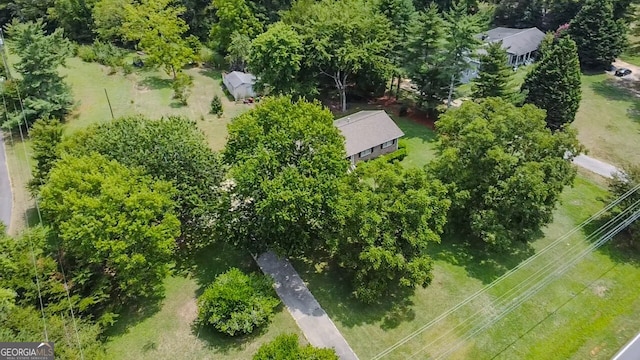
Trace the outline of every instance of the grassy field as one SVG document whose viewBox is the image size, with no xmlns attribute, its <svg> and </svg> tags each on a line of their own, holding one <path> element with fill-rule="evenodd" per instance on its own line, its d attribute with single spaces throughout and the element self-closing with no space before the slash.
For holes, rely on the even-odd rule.
<svg viewBox="0 0 640 360">
<path fill-rule="evenodd" d="M 391 359 L 425 358 L 429 355 L 435 357 L 460 343 L 460 347 L 451 357 L 457 359 L 490 359 L 496 356 L 501 359 L 586 358 L 608 358 L 637 331 L 640 314 L 640 300 L 637 295 L 637 283 L 640 278 L 640 270 L 637 265 L 638 258 L 629 258 L 624 255 L 626 251 L 613 244 L 588 256 L 573 269 L 555 281 L 505 318 L 476 336 L 465 339 L 484 320 L 504 307 L 499 298 L 544 266 L 562 261 L 561 255 L 573 244 L 578 251 L 588 246 L 584 235 L 578 232 L 527 266 L 515 272 L 502 283 L 451 314 L 385 357 Z M 603 206 L 602 197 L 606 194 L 603 189 L 579 177 L 575 187 L 567 189 L 563 195 L 563 203 L 555 214 L 555 220 L 545 231 L 544 236 L 532 243 L 531 248 L 523 247 L 516 254 L 489 256 L 460 245 L 456 240 L 444 239 L 442 244 L 431 248 L 431 253 L 435 261 L 435 280 L 427 289 L 418 289 L 415 294 L 404 302 L 377 306 L 363 306 L 350 300 L 348 286 L 341 280 L 339 272 L 329 264 L 313 265 L 300 260 L 296 264 L 314 294 L 360 357 L 371 358 L 435 318 L 498 277 L 532 254 L 539 251 Z"/>
<path fill-rule="evenodd" d="M 238 267 L 246 271 L 259 271 L 248 253 L 242 253 L 230 247 L 215 246 L 200 254 L 196 262 L 196 266 L 189 276 L 171 277 L 165 280 L 166 293 L 159 309 L 151 315 L 122 324 L 113 331 L 106 345 L 108 359 L 114 359 L 236 359 L 249 359 L 260 345 L 283 333 L 295 333 L 304 339 L 293 319 L 283 306 L 280 307 L 270 326 L 257 334 L 241 338 L 231 338 L 198 326 L 194 322 L 197 316 L 197 297 L 216 275 L 233 266 Z"/>
<path fill-rule="evenodd" d="M 629 163 L 636 164 L 640 163 L 640 98 L 630 90 L 623 87 L 624 81 L 605 74 L 583 75 L 582 80 L 582 101 L 575 120 L 572 126 L 578 130 L 578 139 L 586 146 L 590 156 L 619 166 Z"/>
<path fill-rule="evenodd" d="M 94 63 L 86 63 L 77 58 L 69 58 L 66 67 L 59 69 L 72 89 L 76 103 L 76 108 L 66 123 L 65 129 L 67 134 L 92 124 L 110 121 L 111 117 L 106 92 L 113 109 L 114 117 L 143 114 L 151 118 L 172 115 L 182 115 L 194 120 L 207 138 L 212 149 L 221 150 L 226 141 L 226 125 L 232 118 L 249 109 L 253 105 L 238 104 L 227 99 L 220 85 L 221 76 L 220 72 L 207 69 L 197 68 L 187 69 L 186 73 L 192 76 L 194 84 L 188 102 L 188 106 L 181 106 L 172 99 L 172 91 L 169 77 L 164 72 L 153 70 L 142 70 L 125 76 L 121 73 L 110 75 L 107 67 Z M 25 143 L 21 142 L 20 134 L 16 132 L 12 137 L 5 135 L 8 162 L 14 193 L 14 204 L 12 222 L 10 229 L 13 234 L 24 228 L 26 222 L 34 223 L 34 202 L 26 191 L 26 184 L 31 175 L 26 159 L 30 156 L 30 147 L 27 134 L 23 134 L 26 139 Z M 217 94 L 223 102 L 224 115 L 219 118 L 209 113 L 210 100 Z M 11 61 L 16 61 L 16 57 L 11 57 Z"/>
</svg>

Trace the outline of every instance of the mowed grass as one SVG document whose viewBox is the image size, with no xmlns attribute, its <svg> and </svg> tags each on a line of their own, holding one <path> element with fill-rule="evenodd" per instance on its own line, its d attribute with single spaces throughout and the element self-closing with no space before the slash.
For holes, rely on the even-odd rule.
<svg viewBox="0 0 640 360">
<path fill-rule="evenodd" d="M 66 121 L 65 132 L 69 134 L 93 124 L 106 122 L 112 119 L 109 107 L 110 101 L 114 117 L 120 117 L 141 114 L 151 118 L 173 115 L 185 116 L 195 121 L 199 129 L 203 131 L 212 149 L 219 150 L 225 146 L 227 133 L 226 126 L 232 118 L 249 109 L 253 105 L 238 104 L 227 99 L 220 85 L 221 75 L 219 71 L 201 68 L 188 68 L 185 72 L 193 77 L 193 84 L 187 106 L 181 106 L 172 99 L 173 92 L 169 76 L 160 70 L 140 70 L 128 75 L 120 73 L 109 75 L 109 68 L 95 63 L 87 63 L 77 58 L 71 58 L 66 60 L 66 66 L 58 69 L 70 86 L 77 105 Z M 5 134 L 7 158 L 14 195 L 13 215 L 10 230 L 14 235 L 26 226 L 25 213 L 31 222 L 37 221 L 34 201 L 26 190 L 26 185 L 31 176 L 29 165 L 34 165 L 31 159 L 30 141 L 26 132 L 22 134 L 26 141 L 22 142 L 20 133 L 16 131 L 11 139 L 10 134 Z M 224 114 L 220 118 L 209 113 L 210 102 L 214 95 L 218 95 L 223 102 Z M 14 54 L 8 58 L 12 64 L 18 60 Z"/>
<path fill-rule="evenodd" d="M 640 84 L 635 84 L 637 92 L 623 86 L 631 86 L 628 81 L 618 79 L 608 74 L 599 74 L 595 75 L 582 75 L 582 100 L 575 120 L 572 126 L 578 130 L 578 137 L 580 141 L 587 149 L 590 156 L 618 166 L 640 163 Z"/>
<path fill-rule="evenodd" d="M 608 358 L 626 342 L 640 325 L 640 302 L 637 284 L 640 278 L 637 258 L 625 257 L 619 243 L 614 243 L 588 255 L 568 272 L 551 282 L 538 293 L 503 319 L 485 329 L 481 328 L 509 305 L 516 295 L 521 295 L 536 283 L 531 280 L 541 280 L 561 264 L 588 246 L 585 233 L 579 231 L 560 242 L 528 265 L 522 267 L 500 283 L 421 332 L 417 336 L 383 357 L 385 359 L 434 358 L 452 349 L 457 349 L 448 356 L 455 359 L 490 359 L 495 357 L 503 359 L 592 358 Z M 530 248 L 522 246 L 515 253 L 489 256 L 460 244 L 458 240 L 444 238 L 442 244 L 432 246 L 430 252 L 434 260 L 434 282 L 425 289 L 419 289 L 405 301 L 396 301 L 391 297 L 384 299 L 382 305 L 364 306 L 350 299 L 349 287 L 337 268 L 329 264 L 314 265 L 298 259 L 296 266 L 320 303 L 326 310 L 360 358 L 372 358 L 435 319 L 530 256 L 541 251 L 604 206 L 606 190 L 579 176 L 575 186 L 564 191 L 561 204 L 555 213 L 554 222 L 545 229 L 543 236 L 533 242 Z M 547 272 L 537 272 L 549 265 Z"/>
<path fill-rule="evenodd" d="M 159 310 L 148 317 L 135 321 L 128 321 L 112 330 L 106 346 L 107 359 L 219 359 L 223 360 L 250 359 L 261 344 L 272 340 L 282 333 L 295 333 L 304 339 L 293 319 L 284 307 L 280 306 L 270 325 L 254 334 L 249 336 L 233 338 L 218 333 L 211 329 L 199 326 L 195 322 L 197 315 L 197 297 L 216 276 L 234 265 L 246 271 L 259 271 L 250 255 L 224 245 L 215 245 L 202 252 L 196 259 L 196 267 L 186 274 L 165 279 L 165 299 L 161 302 Z"/>
</svg>

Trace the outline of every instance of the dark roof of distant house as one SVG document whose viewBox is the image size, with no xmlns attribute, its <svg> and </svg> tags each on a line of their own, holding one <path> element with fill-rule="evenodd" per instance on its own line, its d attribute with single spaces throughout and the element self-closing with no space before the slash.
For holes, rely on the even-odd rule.
<svg viewBox="0 0 640 360">
<path fill-rule="evenodd" d="M 518 29 L 501 27 L 497 27 L 479 35 L 482 40 L 487 43 L 492 42 L 502 41 L 502 47 L 509 53 L 515 55 L 523 55 L 533 51 L 537 50 L 545 35 L 542 31 L 535 27 L 523 29 Z"/>
<path fill-rule="evenodd" d="M 256 79 L 254 75 L 238 71 L 234 71 L 225 75 L 225 79 L 234 89 L 243 84 L 254 84 Z"/>
<path fill-rule="evenodd" d="M 334 124 L 342 133 L 345 138 L 345 146 L 347 155 L 350 156 L 398 138 L 404 135 L 402 131 L 388 115 L 384 110 L 374 110 L 370 111 L 363 111 L 335 120 Z"/>
</svg>

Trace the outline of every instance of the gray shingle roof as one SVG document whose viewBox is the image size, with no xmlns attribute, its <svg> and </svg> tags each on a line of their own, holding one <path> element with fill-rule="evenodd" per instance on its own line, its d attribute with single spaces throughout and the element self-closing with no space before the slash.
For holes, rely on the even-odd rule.
<svg viewBox="0 0 640 360">
<path fill-rule="evenodd" d="M 342 133 L 345 138 L 345 145 L 347 156 L 355 155 L 363 151 L 400 137 L 404 135 L 402 131 L 388 115 L 384 110 L 373 110 L 371 111 L 363 111 L 335 120 L 334 124 Z"/>
<path fill-rule="evenodd" d="M 544 33 L 535 27 L 524 29 L 518 29 L 499 27 L 490 30 L 480 35 L 481 36 L 485 36 L 483 41 L 488 42 L 493 42 L 502 41 L 502 47 L 509 53 L 515 55 L 523 55 L 533 51 L 537 50 L 545 35 Z"/>
<path fill-rule="evenodd" d="M 233 72 L 226 74 L 225 77 L 227 81 L 233 88 L 237 88 L 239 86 L 243 84 L 254 84 L 256 78 L 254 75 L 247 73 L 237 71 L 233 71 Z"/>
</svg>

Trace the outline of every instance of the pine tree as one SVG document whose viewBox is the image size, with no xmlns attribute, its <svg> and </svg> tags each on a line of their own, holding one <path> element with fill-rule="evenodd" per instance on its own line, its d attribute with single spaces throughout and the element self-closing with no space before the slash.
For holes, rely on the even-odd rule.
<svg viewBox="0 0 640 360">
<path fill-rule="evenodd" d="M 620 21 L 615 21 L 613 15 L 613 6 L 611 0 L 587 0 L 573 20 L 570 22 L 569 33 L 577 45 L 581 65 L 585 67 L 594 68 L 603 68 L 611 64 L 615 59 L 624 49 L 626 41 L 626 26 Z"/>
<path fill-rule="evenodd" d="M 511 84 L 513 76 L 513 72 L 507 64 L 508 60 L 507 52 L 502 47 L 502 42 L 496 42 L 489 44 L 486 48 L 486 54 L 480 56 L 480 62 L 478 76 L 473 82 L 473 87 L 472 98 L 476 99 L 492 97 L 500 97 L 507 100 L 512 98 Z"/>
<path fill-rule="evenodd" d="M 542 55 L 542 59 L 537 63 L 532 71 L 528 74 L 522 87 L 522 91 L 526 94 L 525 102 L 533 104 L 547 111 L 546 118 L 547 126 L 554 130 L 560 129 L 563 125 L 573 122 L 581 99 L 581 75 L 576 44 L 567 34 L 559 33 L 552 42 L 548 42 Z M 546 35 L 550 37 L 555 35 Z"/>
</svg>

